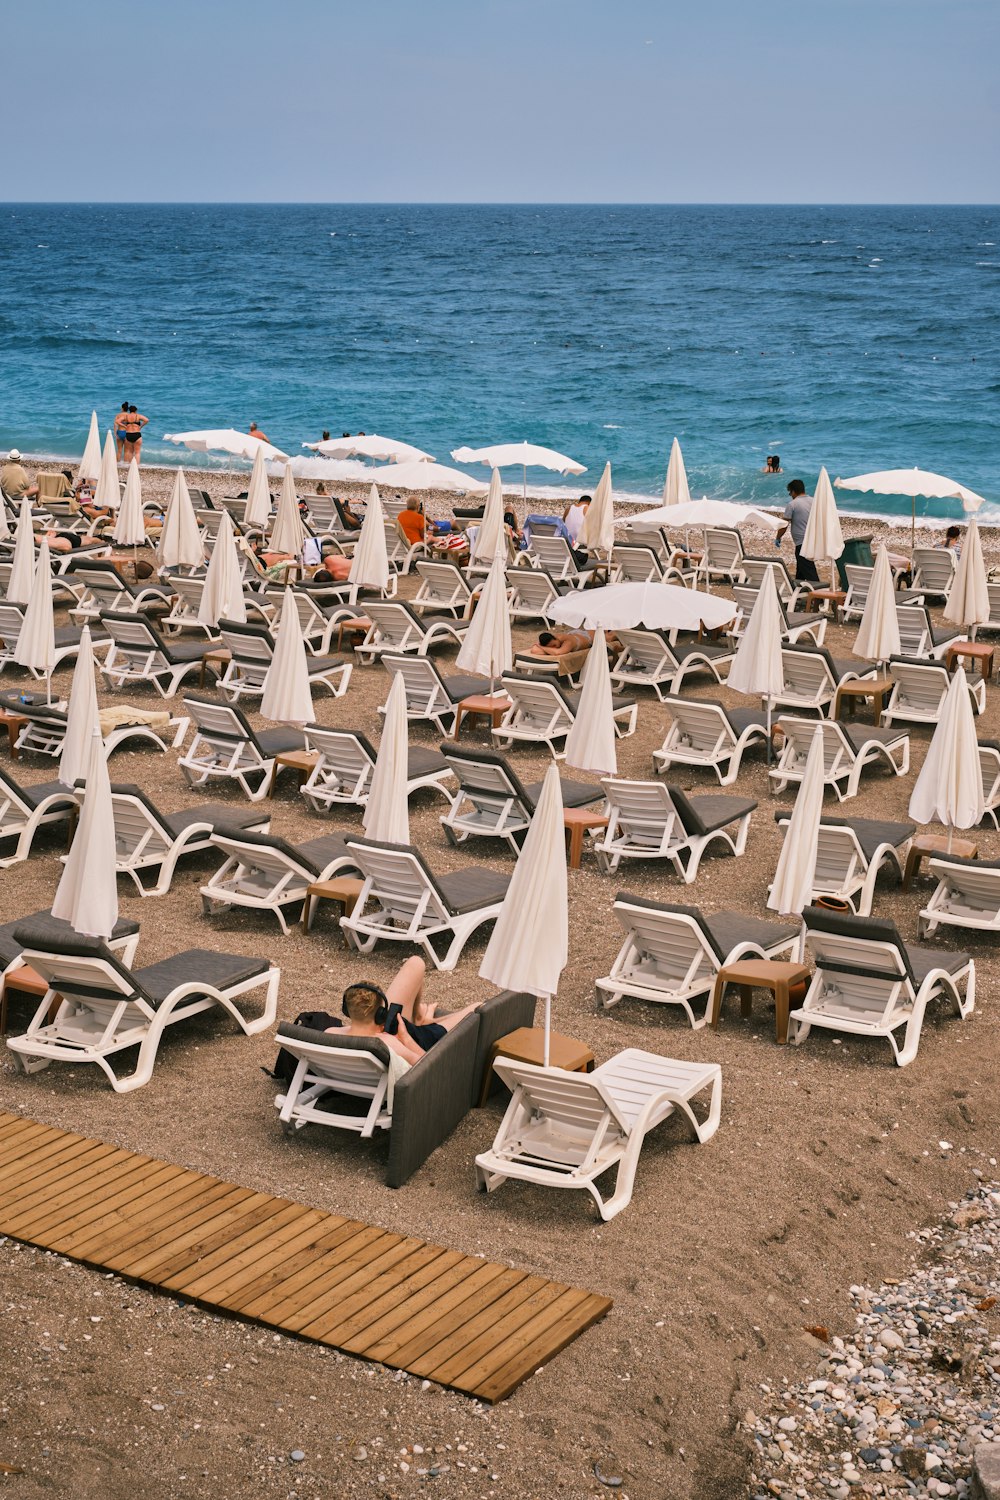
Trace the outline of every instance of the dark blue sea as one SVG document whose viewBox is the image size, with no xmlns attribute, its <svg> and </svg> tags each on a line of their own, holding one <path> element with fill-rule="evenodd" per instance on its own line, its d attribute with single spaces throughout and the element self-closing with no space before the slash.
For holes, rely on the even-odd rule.
<svg viewBox="0 0 1000 1500">
<path fill-rule="evenodd" d="M 374 206 L 9 205 L 0 209 L 0 447 L 69 457 L 81 454 L 92 407 L 105 429 L 124 398 L 150 417 L 144 460 L 178 463 L 186 456 L 160 440 L 164 432 L 257 423 L 289 453 L 322 432 L 375 431 L 415 443 L 448 463 L 452 447 L 525 439 L 556 447 L 588 465 L 590 484 L 610 457 L 617 493 L 658 494 L 672 436 L 681 438 L 693 494 L 777 500 L 789 476 L 812 481 L 824 462 L 833 476 L 911 465 L 946 473 L 985 495 L 1000 517 L 1000 210 L 994 207 Z M 908 512 L 908 504 L 858 496 L 856 509 Z M 779 452 L 786 475 L 776 480 L 760 473 L 766 453 Z M 957 505 L 919 503 L 931 516 L 957 512 Z"/>
</svg>

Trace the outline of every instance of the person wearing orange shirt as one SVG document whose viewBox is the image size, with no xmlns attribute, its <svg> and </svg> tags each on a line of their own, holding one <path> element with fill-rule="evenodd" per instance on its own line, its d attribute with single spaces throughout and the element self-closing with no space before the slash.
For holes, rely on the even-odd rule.
<svg viewBox="0 0 1000 1500">
<path fill-rule="evenodd" d="M 422 543 L 425 537 L 426 521 L 420 507 L 420 502 L 415 498 L 411 498 L 407 503 L 405 509 L 399 513 L 397 520 L 400 528 L 411 546 Z"/>
</svg>

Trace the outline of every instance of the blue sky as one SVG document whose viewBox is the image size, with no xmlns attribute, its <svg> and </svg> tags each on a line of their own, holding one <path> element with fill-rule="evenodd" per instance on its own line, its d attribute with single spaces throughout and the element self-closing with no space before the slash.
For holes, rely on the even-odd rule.
<svg viewBox="0 0 1000 1500">
<path fill-rule="evenodd" d="M 595 0 L 284 0 L 182 0 L 151 6 L 36 0 L 5 11 L 3 196 L 9 200 L 153 201 L 997 202 L 1000 173 L 1000 92 L 994 83 L 1000 48 L 1000 7 L 995 0 Z"/>
</svg>

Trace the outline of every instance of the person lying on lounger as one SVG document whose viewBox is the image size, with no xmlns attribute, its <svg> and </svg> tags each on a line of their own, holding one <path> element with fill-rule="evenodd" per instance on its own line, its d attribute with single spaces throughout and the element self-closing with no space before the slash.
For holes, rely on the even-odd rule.
<svg viewBox="0 0 1000 1500">
<path fill-rule="evenodd" d="M 539 634 L 538 643 L 529 649 L 528 655 L 546 658 L 559 658 L 576 652 L 588 650 L 593 643 L 595 632 L 582 629 L 556 633 L 543 631 Z M 622 648 L 620 641 L 612 633 L 606 633 L 605 639 L 608 650 L 620 652 Z"/>
<path fill-rule="evenodd" d="M 411 1064 L 417 1061 L 466 1016 L 478 1008 L 479 1001 L 439 1017 L 433 1004 L 425 1000 L 423 994 L 426 966 L 422 958 L 415 956 L 406 961 L 385 992 L 374 982 L 361 981 L 351 985 L 344 991 L 342 1005 L 348 1023 L 342 1028 L 328 1028 L 333 1031 L 346 1030 L 352 1035 L 378 1037 L 395 1053 Z"/>
</svg>

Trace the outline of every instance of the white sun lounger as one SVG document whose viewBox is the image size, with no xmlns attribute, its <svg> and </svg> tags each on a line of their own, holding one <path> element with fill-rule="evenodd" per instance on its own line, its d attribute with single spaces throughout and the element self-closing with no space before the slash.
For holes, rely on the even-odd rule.
<svg viewBox="0 0 1000 1500">
<path fill-rule="evenodd" d="M 461 617 L 468 613 L 473 592 L 461 571 L 455 564 L 442 561 L 418 560 L 414 566 L 420 581 L 418 589 L 410 604 L 410 608 L 422 614 L 427 611 Z"/>
<path fill-rule="evenodd" d="M 547 745 L 555 758 L 563 758 L 565 752 L 556 748 L 555 741 L 564 740 L 575 720 L 581 697 L 580 691 L 567 691 L 555 680 L 504 673 L 499 686 L 511 703 L 499 726 L 492 730 L 493 737 L 502 748 L 508 748 L 516 742 Z M 619 737 L 631 735 L 636 728 L 637 706 L 636 700 L 614 695 L 612 701 L 615 734 Z"/>
<path fill-rule="evenodd" d="M 377 754 L 376 748 L 361 731 L 336 729 L 314 724 L 305 728 L 306 748 L 318 752 L 319 758 L 301 789 L 302 796 L 317 811 L 327 810 L 334 804 L 363 806 L 367 803 Z M 408 749 L 407 782 L 407 798 L 420 789 L 429 788 L 440 792 L 450 802 L 453 773 L 441 751 L 410 745 Z"/>
<path fill-rule="evenodd" d="M 732 785 L 737 779 L 743 755 L 753 744 L 766 745 L 768 737 L 766 714 L 758 710 L 726 707 L 719 702 L 670 696 L 662 700 L 671 713 L 671 722 L 663 745 L 652 753 L 654 773 L 665 774 L 676 764 L 712 768 L 722 786 Z"/>
<path fill-rule="evenodd" d="M 815 871 L 810 900 L 815 901 L 822 897 L 832 897 L 848 902 L 857 915 L 866 916 L 871 913 L 877 880 L 884 869 L 901 881 L 910 844 L 917 829 L 914 824 L 856 818 L 837 818 L 824 815 L 818 830 Z M 791 812 L 775 812 L 775 821 L 786 833 Z"/>
<path fill-rule="evenodd" d="M 213 835 L 226 831 L 268 831 L 270 813 L 262 810 L 220 803 L 204 803 L 172 813 L 162 813 L 139 786 L 129 783 L 114 783 L 111 788 L 115 832 L 117 873 L 129 875 L 141 896 L 159 896 L 169 891 L 179 859 L 185 855 L 213 848 Z M 155 871 L 155 882 L 151 887 L 143 884 L 143 871 Z"/>
<path fill-rule="evenodd" d="M 457 620 L 450 612 L 434 616 L 429 613 L 419 614 L 407 604 L 400 601 L 372 602 L 365 605 L 366 613 L 372 624 L 364 639 L 354 648 L 360 659 L 370 662 L 384 653 L 426 655 L 433 646 L 449 641 L 460 644 L 468 627 L 468 620 Z"/>
<path fill-rule="evenodd" d="M 220 620 L 219 630 L 223 646 L 232 653 L 220 682 L 221 689 L 234 704 L 241 696 L 262 697 L 266 679 L 276 648 L 275 638 L 266 627 Z M 321 685 L 326 687 L 334 697 L 341 697 L 347 691 L 353 668 L 351 663 L 341 656 L 316 656 L 306 653 L 309 688 L 314 690 Z"/>
<path fill-rule="evenodd" d="M 450 843 L 458 845 L 471 835 L 505 839 L 516 855 L 520 850 L 544 784 L 541 780 L 524 785 L 506 758 L 488 751 L 468 748 L 449 743 L 442 746 L 442 755 L 458 783 L 449 812 L 440 819 Z M 563 808 L 579 808 L 600 802 L 604 796 L 601 788 L 595 784 L 560 779 Z"/>
<path fill-rule="evenodd" d="M 70 790 L 57 781 L 22 786 L 10 772 L 0 766 L 0 869 L 5 869 L 28 858 L 35 835 L 39 828 L 68 820 L 77 808 L 77 801 Z"/>
<path fill-rule="evenodd" d="M 382 664 L 390 674 L 402 676 L 406 696 L 407 718 L 409 722 L 431 721 L 443 736 L 452 730 L 458 705 L 465 697 L 489 694 L 489 680 L 469 674 L 443 674 L 434 662 L 424 656 L 395 656 L 386 654 L 381 657 Z M 379 712 L 384 714 L 385 704 L 379 706 Z"/>
<path fill-rule="evenodd" d="M 127 685 L 153 686 L 164 700 L 174 696 L 184 678 L 203 669 L 204 652 L 215 642 L 196 641 L 190 642 L 165 639 L 143 615 L 102 612 L 100 618 L 104 633 L 110 638 L 109 650 L 99 669 L 108 688 L 116 692 Z"/>
<path fill-rule="evenodd" d="M 546 623 L 551 623 L 551 608 L 562 596 L 566 586 L 561 590 L 549 573 L 540 568 L 514 566 L 505 570 L 508 589 L 508 609 L 512 620 L 540 620 Z"/>
<path fill-rule="evenodd" d="M 301 732 L 285 727 L 256 732 L 237 705 L 225 703 L 209 695 L 191 693 L 184 698 L 185 709 L 195 726 L 195 734 L 190 745 L 178 759 L 178 764 L 190 786 L 201 787 L 212 780 L 235 781 L 252 802 L 267 796 L 277 754 L 304 749 L 305 741 Z"/>
<path fill-rule="evenodd" d="M 909 768 L 909 735 L 904 731 L 829 720 L 816 721 L 781 715 L 776 726 L 785 734 L 778 764 L 768 773 L 776 794 L 802 781 L 815 732 L 818 727 L 823 736 L 824 786 L 832 789 L 841 802 L 858 794 L 861 775 L 866 766 L 881 762 L 897 777 L 906 775 Z"/>
<path fill-rule="evenodd" d="M 608 828 L 596 835 L 593 847 L 602 870 L 615 871 L 622 859 L 669 859 L 685 884 L 693 882 L 706 849 L 716 840 L 723 842 L 737 858 L 744 852 L 755 800 L 720 794 L 688 796 L 678 787 L 659 782 L 641 782 L 608 777 L 601 780 L 608 803 Z"/>
<path fill-rule="evenodd" d="M 934 626 L 928 611 L 925 607 L 908 603 L 897 603 L 896 611 L 900 637 L 900 650 L 902 655 L 915 659 L 943 660 L 950 646 L 967 638 L 966 634 L 953 626 Z"/>
<path fill-rule="evenodd" d="M 940 717 L 951 679 L 951 675 L 943 663 L 926 659 L 922 660 L 894 657 L 889 661 L 889 672 L 894 683 L 888 703 L 882 714 L 882 723 L 889 726 L 896 720 L 912 723 L 936 724 Z M 975 714 L 983 714 L 986 704 L 986 684 L 983 678 L 968 679 L 971 706 Z"/>
<path fill-rule="evenodd" d="M 651 687 L 661 702 L 670 694 L 680 694 L 685 677 L 692 673 L 707 670 L 718 684 L 724 680 L 720 668 L 730 666 L 735 656 L 731 647 L 700 641 L 671 645 L 665 632 L 642 629 L 619 629 L 616 633 L 623 647 L 611 669 L 611 680 L 616 689 Z"/>
<path fill-rule="evenodd" d="M 208 916 L 235 905 L 269 913 L 276 917 L 284 935 L 290 931 L 283 912 L 286 907 L 303 902 L 312 883 L 358 870 L 357 863 L 348 850 L 343 836 L 338 834 L 325 835 L 293 845 L 271 833 L 227 832 L 220 827 L 212 836 L 211 842 L 227 856 L 224 863 L 200 889 L 204 913 Z"/>
<path fill-rule="evenodd" d="M 956 855 L 941 854 L 929 862 L 929 872 L 937 878 L 938 883 L 926 906 L 919 912 L 919 931 L 921 937 L 933 935 L 939 926 L 951 926 L 968 931 L 1000 932 L 1000 860 L 967 859 Z"/>
<path fill-rule="evenodd" d="M 838 686 L 845 682 L 873 678 L 877 675 L 875 666 L 863 665 L 856 659 L 836 660 L 822 647 L 784 646 L 781 652 L 784 679 L 782 687 L 773 700 L 774 706 L 816 711 L 822 718 L 831 715 Z"/>
</svg>

